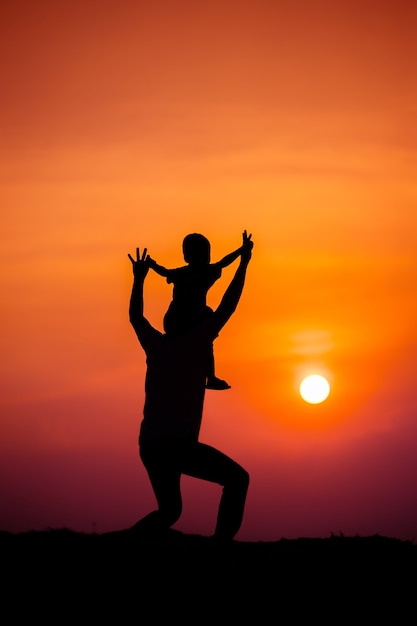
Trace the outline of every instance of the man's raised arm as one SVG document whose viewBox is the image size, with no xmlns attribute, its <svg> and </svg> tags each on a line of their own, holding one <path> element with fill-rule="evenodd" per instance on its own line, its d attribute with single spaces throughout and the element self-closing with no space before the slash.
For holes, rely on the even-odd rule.
<svg viewBox="0 0 417 626">
<path fill-rule="evenodd" d="M 147 352 L 153 344 L 156 339 L 161 336 L 161 333 L 151 325 L 144 315 L 144 282 L 149 270 L 149 260 L 146 247 L 143 250 L 141 257 L 138 248 L 136 250 L 136 260 L 129 253 L 128 256 L 132 264 L 134 277 L 129 307 L 129 318 L 141 345 L 143 349 Z"/>
<path fill-rule="evenodd" d="M 219 305 L 215 311 L 215 316 L 217 323 L 218 332 L 225 324 L 237 308 L 243 289 L 245 281 L 247 267 L 251 258 L 252 253 L 253 243 L 251 239 L 252 235 L 247 235 L 246 231 L 243 232 L 243 242 L 241 252 L 241 260 L 233 278 L 226 291 Z"/>
<path fill-rule="evenodd" d="M 144 315 L 143 293 L 144 281 L 149 270 L 149 263 L 146 247 L 143 252 L 141 257 L 138 248 L 136 250 L 136 261 L 129 253 L 128 256 L 132 263 L 133 273 L 134 277 L 129 308 L 129 317 L 132 325 L 136 331 L 140 324 L 145 320 Z"/>
</svg>

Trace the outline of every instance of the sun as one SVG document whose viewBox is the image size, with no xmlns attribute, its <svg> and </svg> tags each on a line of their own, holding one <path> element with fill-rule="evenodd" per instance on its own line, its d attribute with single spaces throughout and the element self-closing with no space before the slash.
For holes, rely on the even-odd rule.
<svg viewBox="0 0 417 626">
<path fill-rule="evenodd" d="M 307 402 L 311 404 L 318 404 L 324 401 L 328 396 L 330 392 L 330 385 L 326 378 L 320 375 L 309 375 L 302 380 L 299 389 L 301 397 Z"/>
</svg>

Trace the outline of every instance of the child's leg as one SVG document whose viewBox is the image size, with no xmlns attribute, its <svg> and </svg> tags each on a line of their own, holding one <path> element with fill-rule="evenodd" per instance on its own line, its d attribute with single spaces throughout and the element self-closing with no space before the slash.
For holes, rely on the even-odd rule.
<svg viewBox="0 0 417 626">
<path fill-rule="evenodd" d="M 203 319 L 208 315 L 212 315 L 214 311 L 209 307 L 205 307 L 200 315 L 196 318 L 190 319 L 184 310 L 179 310 L 172 301 L 164 317 L 164 329 L 167 334 L 179 334 L 185 331 Z M 229 389 L 230 385 L 225 381 L 216 377 L 215 375 L 214 352 L 212 344 L 207 367 L 207 372 L 206 389 L 221 390 Z"/>
<path fill-rule="evenodd" d="M 207 389 L 222 390 L 229 389 L 230 385 L 225 381 L 216 377 L 215 373 L 214 352 L 213 345 L 209 357 L 208 366 L 206 387 Z"/>
<path fill-rule="evenodd" d="M 187 331 L 191 325 L 187 318 L 177 306 L 175 306 L 173 300 L 169 306 L 164 316 L 163 321 L 163 326 L 165 333 L 172 335 L 178 335 L 183 333 Z"/>
<path fill-rule="evenodd" d="M 213 347 L 212 345 L 208 361 L 208 364 L 207 377 L 210 381 L 211 380 L 215 378 L 215 370 L 214 351 Z"/>
</svg>

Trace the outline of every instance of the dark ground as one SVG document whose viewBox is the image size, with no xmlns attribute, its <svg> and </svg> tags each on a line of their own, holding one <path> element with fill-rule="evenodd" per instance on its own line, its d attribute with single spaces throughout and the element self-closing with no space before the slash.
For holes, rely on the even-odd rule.
<svg viewBox="0 0 417 626">
<path fill-rule="evenodd" d="M 2 581 L 2 616 L 9 616 L 4 625 L 39 619 L 46 623 L 59 623 L 163 624 L 167 623 L 204 624 L 214 621 L 218 624 L 305 624 L 313 621 L 337 626 L 341 624 L 417 624 L 417 544 L 380 536 L 362 537 L 331 536 L 327 538 L 304 538 L 271 542 L 235 542 L 225 545 L 214 544 L 209 538 L 170 530 L 163 539 L 141 539 L 125 531 L 103 534 L 83 534 L 64 529 L 14 534 L 0 531 L 0 549 Z"/>
</svg>

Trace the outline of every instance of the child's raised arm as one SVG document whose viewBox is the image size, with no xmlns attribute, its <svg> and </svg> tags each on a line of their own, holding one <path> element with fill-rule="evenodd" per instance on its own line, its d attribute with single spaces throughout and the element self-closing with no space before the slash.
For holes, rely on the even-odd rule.
<svg viewBox="0 0 417 626">
<path fill-rule="evenodd" d="M 231 264 L 231 263 L 241 255 L 243 247 L 243 245 L 239 247 L 239 248 L 223 257 L 223 258 L 215 264 L 219 266 L 219 267 L 224 268 Z M 243 234 L 243 241 L 245 241 L 245 237 L 247 237 L 246 230 Z"/>
<path fill-rule="evenodd" d="M 155 260 L 148 256 L 148 261 L 149 267 L 153 269 L 156 273 L 160 275 L 160 276 L 167 277 L 169 273 L 169 270 L 163 266 L 157 264 Z"/>
</svg>

